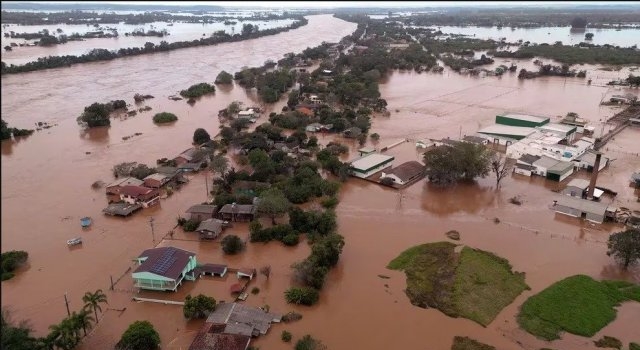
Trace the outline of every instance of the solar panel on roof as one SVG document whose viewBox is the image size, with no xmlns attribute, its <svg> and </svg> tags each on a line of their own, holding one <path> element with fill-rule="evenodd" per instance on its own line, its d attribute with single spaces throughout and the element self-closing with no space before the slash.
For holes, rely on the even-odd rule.
<svg viewBox="0 0 640 350">
<path fill-rule="evenodd" d="M 167 249 L 159 259 L 155 263 L 151 268 L 150 271 L 159 274 L 163 274 L 178 260 L 174 256 L 176 249 Z"/>
</svg>

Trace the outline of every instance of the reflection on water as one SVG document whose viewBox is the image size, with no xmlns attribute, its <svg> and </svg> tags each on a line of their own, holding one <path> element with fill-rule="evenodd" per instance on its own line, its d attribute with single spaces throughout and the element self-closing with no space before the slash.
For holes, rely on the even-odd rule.
<svg viewBox="0 0 640 350">
<path fill-rule="evenodd" d="M 460 183 L 451 188 L 445 188 L 439 187 L 427 182 L 424 184 L 422 196 L 422 208 L 430 212 L 439 216 L 444 217 L 454 213 L 461 212 L 469 214 L 475 214 L 485 208 L 494 204 L 496 200 L 495 192 L 493 188 L 480 186 L 476 183 Z"/>
<path fill-rule="evenodd" d="M 107 127 L 82 128 L 80 132 L 80 139 L 87 140 L 96 143 L 101 144 L 109 142 L 109 132 L 110 126 L 105 126 Z"/>
</svg>

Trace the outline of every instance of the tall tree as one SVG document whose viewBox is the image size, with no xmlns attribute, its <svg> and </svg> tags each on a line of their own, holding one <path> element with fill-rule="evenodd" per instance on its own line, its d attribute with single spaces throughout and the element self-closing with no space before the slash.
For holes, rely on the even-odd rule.
<svg viewBox="0 0 640 350">
<path fill-rule="evenodd" d="M 12 322 L 9 311 L 2 307 L 1 316 L 1 344 L 0 348 L 4 349 L 21 350 L 30 350 L 36 348 L 36 340 L 32 335 L 32 331 L 27 322 L 23 321 L 16 325 Z"/>
<path fill-rule="evenodd" d="M 120 340 L 116 345 L 116 349 L 121 350 L 153 350 L 158 349 L 160 342 L 160 338 L 158 333 L 149 321 L 134 321 L 123 334 Z"/>
<path fill-rule="evenodd" d="M 505 177 L 511 172 L 512 166 L 507 160 L 507 159 L 500 154 L 493 152 L 491 160 L 491 169 L 495 176 L 496 180 L 496 190 L 499 189 L 501 180 Z"/>
<path fill-rule="evenodd" d="M 202 128 L 198 128 L 194 131 L 193 138 L 193 143 L 197 145 L 199 145 L 207 142 L 211 140 L 209 133 L 204 129 Z"/>
<path fill-rule="evenodd" d="M 275 188 L 270 188 L 262 193 L 258 205 L 258 212 L 262 214 L 266 215 L 272 219 L 272 224 L 275 225 L 277 224 L 275 220 L 276 218 L 285 214 L 289 209 L 291 205 L 283 193 L 279 189 Z"/>
<path fill-rule="evenodd" d="M 223 155 L 219 154 L 212 157 L 209 166 L 212 171 L 216 174 L 220 175 L 222 177 L 223 174 L 227 171 L 228 165 L 228 161 L 226 157 Z"/>
<path fill-rule="evenodd" d="M 608 242 L 608 247 L 607 256 L 613 256 L 622 265 L 625 270 L 631 265 L 635 264 L 640 258 L 640 230 L 636 229 L 629 229 L 624 231 L 615 233 L 610 236 Z"/>
<path fill-rule="evenodd" d="M 107 298 L 101 289 L 97 289 L 95 293 L 86 292 L 82 299 L 85 304 L 84 307 L 89 310 L 95 312 L 95 320 L 97 324 L 99 321 L 97 311 L 103 312 L 102 311 L 100 304 L 104 303 L 108 304 Z"/>
</svg>

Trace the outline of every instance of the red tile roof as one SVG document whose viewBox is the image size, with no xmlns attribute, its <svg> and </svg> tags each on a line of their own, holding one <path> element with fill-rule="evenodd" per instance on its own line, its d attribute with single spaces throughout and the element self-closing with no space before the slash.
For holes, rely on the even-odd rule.
<svg viewBox="0 0 640 350">
<path fill-rule="evenodd" d="M 250 336 L 236 334 L 218 333 L 224 330 L 225 325 L 220 325 L 207 322 L 195 337 L 188 350 L 244 350 L 248 348 L 251 338 Z"/>
<path fill-rule="evenodd" d="M 155 190 L 150 188 L 141 186 L 133 186 L 129 185 L 121 188 L 120 193 L 120 194 L 125 195 L 132 197 L 139 197 L 139 196 L 148 194 Z"/>
</svg>

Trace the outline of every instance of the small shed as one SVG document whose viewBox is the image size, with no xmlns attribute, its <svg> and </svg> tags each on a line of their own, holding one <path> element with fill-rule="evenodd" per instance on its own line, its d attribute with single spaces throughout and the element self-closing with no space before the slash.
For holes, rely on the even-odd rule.
<svg viewBox="0 0 640 350">
<path fill-rule="evenodd" d="M 237 278 L 239 279 L 245 277 L 245 278 L 249 278 L 250 280 L 257 274 L 257 270 L 254 268 L 242 268 L 244 269 L 239 269 L 237 272 Z"/>
<path fill-rule="evenodd" d="M 203 221 L 209 219 L 214 218 L 217 211 L 217 205 L 201 204 L 197 204 L 199 205 L 194 205 L 187 209 L 186 213 L 190 214 L 190 219 L 192 220 Z"/>
<path fill-rule="evenodd" d="M 372 147 L 365 147 L 358 150 L 360 156 L 363 156 L 368 154 L 373 153 L 377 150 L 376 149 Z"/>
<path fill-rule="evenodd" d="M 404 185 L 410 182 L 421 178 L 425 176 L 425 166 L 419 162 L 415 161 L 410 161 L 402 164 L 392 169 L 388 172 L 382 172 L 381 178 L 389 178 L 393 179 L 396 184 L 400 185 Z"/>
<path fill-rule="evenodd" d="M 200 276 L 207 276 L 224 277 L 228 269 L 226 265 L 206 263 L 208 264 L 198 265 L 194 270 L 194 274 Z"/>
<path fill-rule="evenodd" d="M 589 186 L 589 181 L 584 179 L 572 179 L 567 185 L 567 186 L 562 192 L 563 194 L 568 195 L 574 197 L 583 198 Z"/>
<path fill-rule="evenodd" d="M 224 205 L 218 212 L 218 218 L 222 219 L 222 220 L 238 222 L 241 221 L 250 221 L 254 219 L 256 215 L 257 209 L 256 205 L 246 205 L 233 203 Z"/>
<path fill-rule="evenodd" d="M 535 166 L 519 163 L 518 163 L 514 166 L 513 171 L 514 173 L 531 177 L 535 170 Z"/>
</svg>

